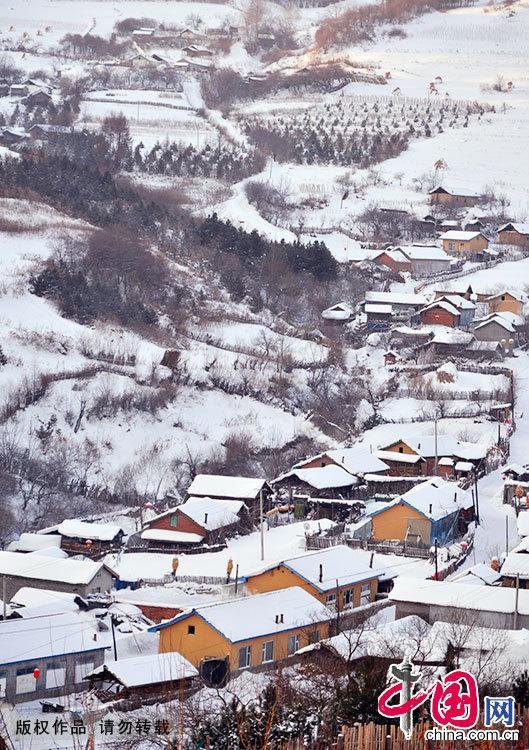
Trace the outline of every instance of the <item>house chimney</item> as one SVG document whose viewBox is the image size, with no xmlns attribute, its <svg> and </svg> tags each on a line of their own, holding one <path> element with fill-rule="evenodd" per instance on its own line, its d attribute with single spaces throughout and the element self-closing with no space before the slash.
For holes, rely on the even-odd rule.
<svg viewBox="0 0 529 750">
<path fill-rule="evenodd" d="M 284 614 L 281 614 L 280 617 L 280 623 L 284 623 Z"/>
<path fill-rule="evenodd" d="M 429 506 L 429 513 L 432 514 L 432 509 L 433 507 L 431 503 Z"/>
<path fill-rule="evenodd" d="M 320 564 L 319 569 L 319 582 L 322 582 L 323 576 L 323 568 L 322 564 Z"/>
<path fill-rule="evenodd" d="M 455 491 L 454 494 L 454 502 L 457 502 L 457 491 Z"/>
<path fill-rule="evenodd" d="M 371 568 L 373 567 L 374 553 L 375 552 L 372 552 L 370 557 L 370 561 L 369 566 Z"/>
<path fill-rule="evenodd" d="M 508 342 L 508 352 L 510 356 L 513 356 L 514 350 L 514 341 L 511 337 Z"/>
<path fill-rule="evenodd" d="M 276 614 L 275 619 L 275 623 L 278 624 L 279 622 L 279 615 Z"/>
<path fill-rule="evenodd" d="M 206 525 L 208 518 L 208 513 L 205 513 L 204 516 L 204 522 Z"/>
<path fill-rule="evenodd" d="M 342 463 L 344 463 L 344 456 L 342 456 Z"/>
</svg>

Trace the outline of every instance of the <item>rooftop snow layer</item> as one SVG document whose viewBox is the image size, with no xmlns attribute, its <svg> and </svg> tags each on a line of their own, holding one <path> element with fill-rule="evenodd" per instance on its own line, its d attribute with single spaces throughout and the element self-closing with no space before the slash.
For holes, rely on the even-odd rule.
<svg viewBox="0 0 529 750">
<path fill-rule="evenodd" d="M 10 575 L 39 580 L 48 580 L 73 584 L 88 584 L 103 567 L 103 563 L 89 560 L 59 559 L 50 558 L 40 555 L 28 555 L 21 553 L 4 551 L 0 551 L 0 575 Z"/>
<path fill-rule="evenodd" d="M 198 474 L 193 480 L 188 490 L 188 495 L 241 499 L 254 499 L 267 482 L 260 478 L 253 478 L 226 476 L 220 475 Z"/>
<path fill-rule="evenodd" d="M 450 515 L 460 509 L 466 509 L 472 507 L 473 503 L 470 493 L 460 488 L 452 482 L 446 482 L 437 476 L 411 489 L 399 497 L 385 504 L 385 508 L 379 508 L 366 515 L 372 516 L 381 512 L 386 508 L 392 508 L 403 502 L 410 506 L 429 519 L 435 521 Z"/>
<path fill-rule="evenodd" d="M 424 305 L 427 301 L 425 296 L 416 294 L 406 293 L 380 292 L 378 291 L 367 291 L 365 294 L 365 301 L 373 303 L 384 303 L 396 305 L 407 305 L 417 307 Z"/>
<path fill-rule="evenodd" d="M 511 551 L 507 556 L 501 567 L 500 573 L 502 577 L 510 577 L 514 578 L 518 575 L 523 579 L 529 579 L 529 555 L 526 551 L 520 552 Z"/>
<path fill-rule="evenodd" d="M 290 477 L 297 477 L 300 481 L 304 482 L 317 489 L 352 486 L 358 483 L 358 479 L 343 468 L 334 464 L 327 464 L 326 466 L 306 469 L 298 468 L 279 476 L 274 482 Z"/>
<path fill-rule="evenodd" d="M 112 524 L 101 524 L 82 521 L 75 519 L 66 519 L 58 526 L 58 533 L 64 536 L 73 538 L 88 539 L 100 541 L 110 541 L 116 537 L 122 530 L 120 526 Z"/>
<path fill-rule="evenodd" d="M 2 646 L 0 653 L 0 664 L 4 665 L 8 664 L 89 651 L 99 650 L 106 647 L 103 643 L 93 640 L 93 635 L 97 630 L 88 625 L 85 619 L 73 613 L 62 613 L 24 619 L 17 619 L 0 622 L 0 639 Z"/>
<path fill-rule="evenodd" d="M 499 587 L 488 588 L 485 597 L 481 586 L 470 586 L 457 582 L 435 581 L 399 576 L 395 581 L 394 586 L 389 595 L 389 599 L 394 602 L 411 602 L 437 606 L 451 606 L 459 608 L 483 611 L 510 613 L 514 613 L 516 593 L 515 588 Z M 522 589 L 518 593 L 518 613 L 522 615 L 529 615 L 529 591 Z"/>
<path fill-rule="evenodd" d="M 237 523 L 240 520 L 237 514 L 227 508 L 225 503 L 220 503 L 214 499 L 207 497 L 190 497 L 183 505 L 179 506 L 179 510 L 207 531 L 211 531 Z"/>
<path fill-rule="evenodd" d="M 342 468 L 354 475 L 362 476 L 366 473 L 373 473 L 388 470 L 388 465 L 364 448 L 360 447 L 353 447 L 349 448 L 345 448 L 329 450 L 312 457 L 304 461 L 298 462 L 293 469 L 302 468 L 307 463 L 326 458 L 330 459 Z"/>
<path fill-rule="evenodd" d="M 478 231 L 468 231 L 450 230 L 442 235 L 441 235 L 440 239 L 443 240 L 466 241 L 472 240 L 474 238 L 483 234 Z"/>
<path fill-rule="evenodd" d="M 110 661 L 98 667 L 88 674 L 94 676 L 102 673 L 106 670 L 110 672 L 127 688 L 151 685 L 198 676 L 198 670 L 178 652 L 141 655 L 116 661 Z"/>
<path fill-rule="evenodd" d="M 331 612 L 308 592 L 298 586 L 245 597 L 238 599 L 198 607 L 161 625 L 154 626 L 153 631 L 166 627 L 195 613 L 232 643 L 257 638 L 306 626 L 330 621 L 333 616 Z M 283 622 L 275 622 L 278 615 L 283 617 Z"/>
<path fill-rule="evenodd" d="M 338 546 L 294 557 L 283 561 L 283 565 L 312 585 L 320 592 L 336 589 L 336 585 L 343 586 L 371 579 L 376 576 L 386 576 L 387 569 L 376 564 L 370 567 L 371 553 L 343 545 Z M 322 573 L 322 578 L 320 582 L 320 565 Z"/>
<path fill-rule="evenodd" d="M 56 534 L 44 535 L 33 533 L 22 533 L 19 539 L 10 543 L 8 547 L 8 551 L 17 552 L 29 552 L 46 549 L 50 547 L 60 547 L 61 541 L 61 536 Z"/>
</svg>

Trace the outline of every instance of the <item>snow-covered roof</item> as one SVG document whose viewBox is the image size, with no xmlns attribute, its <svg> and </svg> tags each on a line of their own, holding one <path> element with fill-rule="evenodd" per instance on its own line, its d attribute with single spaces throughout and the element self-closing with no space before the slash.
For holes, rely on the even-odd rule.
<svg viewBox="0 0 529 750">
<path fill-rule="evenodd" d="M 332 650 L 347 662 L 363 658 L 368 655 L 383 658 L 397 658 L 404 655 L 408 652 L 413 660 L 418 650 L 418 638 L 430 632 L 431 626 L 415 614 L 402 618 L 383 623 L 374 628 L 367 627 L 356 631 L 343 631 L 336 635 L 317 643 L 306 646 L 298 650 L 297 654 L 303 654 L 318 651 L 324 648 Z"/>
<path fill-rule="evenodd" d="M 474 469 L 474 465 L 470 462 L 464 461 L 458 461 L 455 466 L 456 471 L 460 471 L 465 472 L 471 471 Z"/>
<path fill-rule="evenodd" d="M 484 596 L 482 587 L 467 585 L 457 582 L 436 581 L 400 576 L 395 579 L 394 586 L 389 595 L 389 599 L 394 602 L 412 602 L 436 606 L 449 606 L 471 610 L 510 613 L 514 613 L 516 592 L 515 588 L 505 587 L 491 587 Z M 518 593 L 518 613 L 524 615 L 529 615 L 529 590 L 520 589 Z"/>
<path fill-rule="evenodd" d="M 465 192 L 459 191 L 450 190 L 439 185 L 428 192 L 429 195 L 434 194 L 438 192 L 443 192 L 447 194 L 456 196 L 473 197 L 479 197 L 480 194 L 478 193 L 465 190 Z"/>
<path fill-rule="evenodd" d="M 105 670 L 109 672 L 126 687 L 130 688 L 148 685 L 154 685 L 198 676 L 198 670 L 177 651 L 162 653 L 141 655 L 114 661 L 109 661 L 90 672 L 86 677 L 92 677 L 102 674 Z"/>
<path fill-rule="evenodd" d="M 482 232 L 476 231 L 468 231 L 450 230 L 443 234 L 440 238 L 442 240 L 469 241 L 481 235 L 488 240 L 488 239 Z"/>
<path fill-rule="evenodd" d="M 486 318 L 481 322 L 474 326 L 474 330 L 478 330 L 492 324 L 496 324 L 505 329 L 509 333 L 515 333 L 515 327 L 509 320 L 497 313 L 491 315 Z"/>
<path fill-rule="evenodd" d="M 176 543 L 199 543 L 204 539 L 203 535 L 193 533 L 161 529 L 147 529 L 141 533 L 141 538 L 145 540 L 165 542 Z"/>
<path fill-rule="evenodd" d="M 34 533 L 26 533 L 21 534 L 19 539 L 10 543 L 8 546 L 8 551 L 19 552 L 31 552 L 37 550 L 42 550 L 51 547 L 60 547 L 61 541 L 61 536 L 53 534 L 46 535 L 42 535 Z"/>
<path fill-rule="evenodd" d="M 88 625 L 86 620 L 77 614 L 69 612 L 22 619 L 18 618 L 0 622 L 0 637 L 2 645 L 0 652 L 0 665 L 4 665 L 69 654 L 100 650 L 108 647 L 101 642 L 94 641 L 93 636 L 97 631 Z"/>
<path fill-rule="evenodd" d="M 376 254 L 373 258 L 374 260 L 382 255 L 386 255 L 392 260 L 397 263 L 405 263 L 410 264 L 410 259 L 405 256 L 400 250 L 386 249 Z"/>
<path fill-rule="evenodd" d="M 514 299 L 522 302 L 525 299 L 523 294 L 517 291 L 507 290 L 503 290 L 489 296 L 486 301 L 493 300 L 497 299 L 504 295 L 509 295 Z M 529 224 L 528 227 L 529 232 Z"/>
<path fill-rule="evenodd" d="M 375 453 L 376 457 L 384 461 L 395 461 L 405 463 L 416 463 L 419 461 L 424 460 L 421 455 L 413 454 L 400 453 L 395 451 L 377 450 Z"/>
<path fill-rule="evenodd" d="M 529 536 L 529 509 L 524 511 L 520 511 L 517 518 L 517 530 L 519 535 L 523 537 Z"/>
<path fill-rule="evenodd" d="M 450 262 L 451 258 L 442 248 L 431 246 L 399 246 L 397 249 L 408 258 L 415 261 L 430 260 Z"/>
<path fill-rule="evenodd" d="M 441 466 L 453 466 L 454 464 L 454 460 L 448 457 L 442 457 L 437 463 Z"/>
<path fill-rule="evenodd" d="M 292 587 L 266 593 L 243 597 L 229 601 L 197 607 L 169 621 L 153 627 L 152 632 L 168 626 L 192 615 L 195 614 L 216 630 L 230 642 L 234 643 L 290 630 L 301 627 L 330 621 L 333 616 L 329 610 L 308 592 L 299 587 Z"/>
<path fill-rule="evenodd" d="M 390 304 L 369 303 L 365 303 L 364 309 L 366 313 L 383 314 L 392 314 L 392 305 Z"/>
<path fill-rule="evenodd" d="M 497 232 L 508 231 L 511 226 L 515 232 L 526 235 L 529 235 L 529 223 L 509 222 L 508 223 L 499 228 Z"/>
<path fill-rule="evenodd" d="M 78 595 L 73 593 L 54 591 L 50 589 L 43 589 L 23 586 L 19 589 L 16 594 L 12 597 L 11 602 L 24 607 L 36 607 L 45 604 L 56 603 L 58 607 L 66 605 L 64 609 L 68 609 L 68 603 L 73 604 L 75 599 L 79 599 Z M 79 608 L 76 604 L 74 609 Z M 61 611 L 59 608 L 57 612 Z"/>
<path fill-rule="evenodd" d="M 460 313 L 458 309 L 454 306 L 450 304 L 442 299 L 439 299 L 421 309 L 421 314 L 426 311 L 434 309 L 439 308 L 444 310 L 455 317 L 459 317 Z"/>
<path fill-rule="evenodd" d="M 237 514 L 227 508 L 225 503 L 219 503 L 214 499 L 207 497 L 190 497 L 185 504 L 179 506 L 178 510 L 194 521 L 200 526 L 208 531 L 213 531 L 217 529 L 232 525 L 239 521 Z"/>
<path fill-rule="evenodd" d="M 344 320 L 348 320 L 352 314 L 352 310 L 350 306 L 345 303 L 339 303 L 322 311 L 321 315 L 325 319 Z"/>
<path fill-rule="evenodd" d="M 0 551 L 0 575 L 12 575 L 32 579 L 57 581 L 72 584 L 88 584 L 103 567 L 103 563 L 89 560 L 59 559 L 49 558 L 41 555 L 35 556 L 16 552 Z"/>
<path fill-rule="evenodd" d="M 502 577 L 511 577 L 515 578 L 518 574 L 523 579 L 529 579 L 529 554 L 526 552 L 516 552 L 512 551 L 507 556 L 501 567 L 500 573 Z"/>
<path fill-rule="evenodd" d="M 500 574 L 491 567 L 491 566 L 484 563 L 479 563 L 453 577 L 454 582 L 477 585 L 495 585 L 501 578 Z"/>
<path fill-rule="evenodd" d="M 324 592 L 336 589 L 337 583 L 340 587 L 381 576 L 386 576 L 387 568 L 374 563 L 370 568 L 371 553 L 360 549 L 353 549 L 344 545 L 336 546 L 294 557 L 283 561 L 283 565 L 312 585 L 320 592 Z M 322 579 L 320 582 L 320 565 L 322 572 Z"/>
<path fill-rule="evenodd" d="M 189 496 L 197 496 L 219 498 L 250 499 L 255 499 L 261 490 L 265 488 L 266 484 L 266 480 L 259 478 L 250 478 L 218 475 L 202 474 L 197 474 L 188 489 Z"/>
<path fill-rule="evenodd" d="M 307 463 L 326 458 L 329 458 L 341 467 L 353 475 L 362 476 L 366 473 L 371 473 L 388 470 L 388 465 L 364 448 L 360 447 L 345 448 L 328 450 L 298 463 L 294 466 L 294 469 L 301 468 Z"/>
<path fill-rule="evenodd" d="M 448 329 L 442 328 L 435 332 L 432 341 L 433 343 L 446 344 L 458 344 L 465 345 L 469 344 L 473 341 L 474 337 L 472 333 L 458 329 Z"/>
<path fill-rule="evenodd" d="M 471 301 L 466 299 L 466 298 L 456 294 L 448 294 L 436 298 L 436 301 L 443 300 L 456 307 L 460 309 L 475 309 L 476 305 Z"/>
<path fill-rule="evenodd" d="M 297 477 L 299 480 L 308 484 L 316 489 L 321 489 L 339 487 L 346 487 L 358 484 L 358 479 L 348 471 L 334 464 L 327 464 L 326 466 L 306 469 L 301 468 L 292 470 L 278 477 L 274 483 L 289 477 Z"/>
<path fill-rule="evenodd" d="M 385 303 L 395 305 L 405 305 L 419 307 L 425 304 L 427 300 L 423 295 L 407 293 L 379 292 L 380 291 L 367 291 L 365 294 L 365 301 L 375 303 Z"/>
<path fill-rule="evenodd" d="M 473 503 L 470 493 L 451 482 L 446 482 L 438 477 L 434 477 L 409 490 L 401 496 L 396 498 L 380 507 L 366 514 L 369 516 L 373 516 L 387 509 L 404 503 L 432 521 L 436 521 L 452 514 L 458 510 L 472 507 Z"/>
<path fill-rule="evenodd" d="M 111 541 L 122 532 L 121 526 L 113 524 L 102 524 L 82 521 L 75 519 L 66 519 L 58 526 L 58 533 L 64 536 L 74 538 L 88 539 L 102 541 Z"/>
<path fill-rule="evenodd" d="M 487 446 L 479 444 L 461 442 L 451 435 L 438 435 L 436 440 L 434 435 L 420 435 L 414 438 L 400 438 L 382 446 L 382 451 L 388 453 L 386 460 L 393 459 L 393 456 L 397 456 L 397 460 L 402 460 L 407 461 L 401 457 L 410 454 L 402 454 L 388 450 L 392 446 L 402 441 L 417 454 L 425 458 L 434 458 L 437 452 L 438 457 L 446 456 L 455 457 L 465 460 L 479 460 L 485 457 L 487 450 Z M 378 456 L 381 451 L 377 451 Z"/>
</svg>

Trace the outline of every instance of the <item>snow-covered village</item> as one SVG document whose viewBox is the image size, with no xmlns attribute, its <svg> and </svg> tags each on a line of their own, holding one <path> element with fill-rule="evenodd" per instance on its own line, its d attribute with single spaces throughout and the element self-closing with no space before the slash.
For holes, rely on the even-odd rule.
<svg viewBox="0 0 529 750">
<path fill-rule="evenodd" d="M 528 750 L 529 738 L 529 3 L 524 0 L 4 0 L 0 4 L 0 749 L 245 750 Z"/>
</svg>

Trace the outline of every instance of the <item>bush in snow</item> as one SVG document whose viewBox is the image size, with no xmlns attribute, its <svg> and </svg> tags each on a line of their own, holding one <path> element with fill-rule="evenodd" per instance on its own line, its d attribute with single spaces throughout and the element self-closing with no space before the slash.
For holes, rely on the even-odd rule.
<svg viewBox="0 0 529 750">
<path fill-rule="evenodd" d="M 1 346 L 0 347 L 0 366 L 5 366 L 3 365 L 7 364 L 7 358 L 4 353 Z"/>
</svg>

